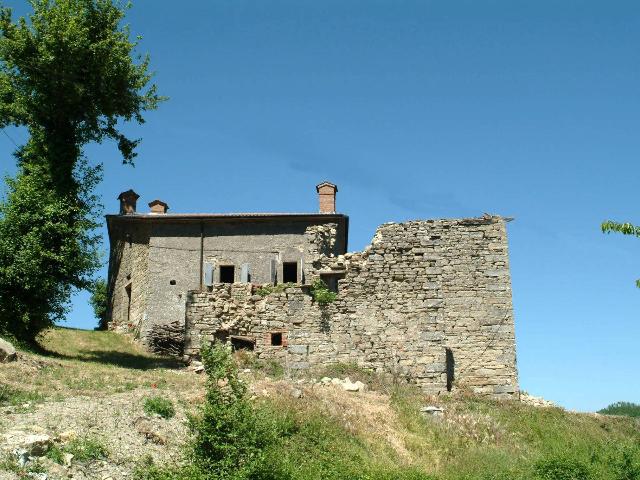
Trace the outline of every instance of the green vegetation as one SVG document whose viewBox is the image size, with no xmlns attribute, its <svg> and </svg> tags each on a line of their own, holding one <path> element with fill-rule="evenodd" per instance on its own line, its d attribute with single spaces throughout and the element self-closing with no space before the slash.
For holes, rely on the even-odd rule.
<svg viewBox="0 0 640 480">
<path fill-rule="evenodd" d="M 311 290 L 311 294 L 313 298 L 321 307 L 329 304 L 335 301 L 337 297 L 336 293 L 329 290 L 326 284 L 323 280 L 319 279 L 313 283 Z"/>
<path fill-rule="evenodd" d="M 256 290 L 256 294 L 263 297 L 275 293 L 280 293 L 284 292 L 287 288 L 297 287 L 298 285 L 294 283 L 282 283 L 277 285 L 267 284 L 263 285 Z"/>
<path fill-rule="evenodd" d="M 612 404 L 597 412 L 601 414 L 612 415 L 620 415 L 630 417 L 640 417 L 640 405 L 634 403 L 621 401 Z"/>
<path fill-rule="evenodd" d="M 93 283 L 91 291 L 90 303 L 94 311 L 94 315 L 98 321 L 98 330 L 107 330 L 108 296 L 108 287 L 107 282 L 103 279 L 99 279 Z"/>
<path fill-rule="evenodd" d="M 174 372 L 168 360 L 146 354 L 126 337 L 108 332 L 55 328 L 40 337 L 41 354 L 24 354 L 30 360 L 0 365 L 0 383 L 7 386 L 3 406 L 19 404 L 30 395 L 41 395 L 37 402 L 82 395 L 101 396 L 132 388 L 149 389 L 141 395 L 171 398 L 175 407 L 184 406 L 191 412 L 191 436 L 181 462 L 155 465 L 146 459 L 134 477 L 146 480 L 261 479 L 296 480 L 347 479 L 374 480 L 417 479 L 426 480 L 640 480 L 640 420 L 623 416 L 570 413 L 558 408 L 535 408 L 516 401 L 497 402 L 467 394 L 428 398 L 416 387 L 348 363 L 337 364 L 314 373 L 322 375 L 360 379 L 374 391 L 351 394 L 336 388 L 294 383 L 289 380 L 265 380 L 264 370 L 253 366 L 251 374 L 238 375 L 238 360 L 247 365 L 262 363 L 243 352 L 233 354 L 218 344 L 202 353 L 208 376 Z M 107 455 L 98 442 L 93 446 L 62 445 L 48 455 L 58 462 L 65 454 L 81 450 L 80 459 Z M 439 417 L 423 416 L 419 409 L 426 405 L 442 406 L 445 415 Z M 302 398 L 291 395 L 292 389 L 302 389 Z M 254 382 L 254 393 L 248 391 L 248 382 Z"/>
<path fill-rule="evenodd" d="M 176 370 L 184 365 L 173 358 L 158 357 L 145 351 L 127 336 L 107 331 L 90 331 L 57 327 L 43 332 L 38 338 L 37 348 L 27 355 L 29 360 L 0 365 L 0 405 L 20 405 L 27 402 L 40 402 L 48 400 L 58 400 L 71 396 L 88 396 L 93 397 L 132 390 L 137 388 L 164 389 L 185 395 L 201 388 L 202 378 L 182 375 Z"/>
<path fill-rule="evenodd" d="M 145 413 L 151 415 L 156 414 L 165 419 L 171 418 L 175 416 L 175 409 L 171 401 L 163 397 L 156 396 L 145 399 L 144 406 L 143 406 Z"/>
<path fill-rule="evenodd" d="M 639 237 L 640 237 L 640 227 L 627 222 L 622 223 L 608 220 L 601 223 L 601 228 L 602 232 L 607 234 L 612 232 Z M 636 282 L 636 286 L 640 289 L 640 278 Z"/>
<path fill-rule="evenodd" d="M 187 467 L 145 466 L 136 474 L 138 479 L 207 479 L 220 478 L 243 479 L 410 479 L 465 480 L 485 479 L 548 480 L 640 480 L 640 430 L 634 420 L 567 413 L 559 408 L 533 408 L 517 402 L 497 402 L 472 396 L 442 397 L 436 401 L 445 408 L 445 417 L 424 417 L 419 412 L 428 400 L 416 387 L 398 383 L 352 364 L 338 364 L 324 370 L 331 376 L 360 378 L 371 386 L 389 393 L 388 400 L 339 393 L 327 398 L 308 391 L 304 399 L 294 399 L 289 395 L 270 395 L 252 403 L 246 399 L 246 386 L 237 375 L 237 368 L 225 347 L 215 346 L 203 354 L 209 376 L 205 404 L 192 421 L 192 442 L 186 458 L 192 459 Z"/>
<path fill-rule="evenodd" d="M 131 41 L 129 27 L 123 27 L 124 7 L 116 0 L 31 0 L 32 14 L 14 21 L 11 10 L 0 5 L 0 129 L 8 126 L 25 127 L 29 136 L 28 141 L 14 152 L 18 168 L 16 178 L 7 179 L 6 198 L 0 204 L 0 330 L 32 343 L 38 333 L 64 318 L 70 296 L 74 289 L 89 289 L 92 284 L 92 276 L 100 264 L 99 245 L 101 237 L 95 232 L 100 206 L 93 192 L 102 175 L 101 165 L 91 165 L 84 156 L 84 147 L 92 142 L 115 141 L 125 163 L 132 163 L 139 140 L 127 138 L 120 130 L 120 122 L 133 120 L 142 124 L 144 111 L 155 109 L 162 98 L 157 95 L 155 85 L 150 84 L 149 58 L 134 61 L 138 40 Z"/>
<path fill-rule="evenodd" d="M 64 454 L 73 454 L 73 460 L 77 462 L 89 462 L 95 460 L 99 460 L 106 459 L 109 454 L 107 448 L 98 439 L 87 437 L 70 440 L 70 441 L 63 445 L 55 444 L 47 451 L 46 456 L 58 464 L 64 464 Z"/>
<path fill-rule="evenodd" d="M 27 403 L 43 401 L 44 397 L 40 393 L 32 391 L 25 390 L 0 383 L 0 406 L 12 406 L 21 405 Z"/>
</svg>

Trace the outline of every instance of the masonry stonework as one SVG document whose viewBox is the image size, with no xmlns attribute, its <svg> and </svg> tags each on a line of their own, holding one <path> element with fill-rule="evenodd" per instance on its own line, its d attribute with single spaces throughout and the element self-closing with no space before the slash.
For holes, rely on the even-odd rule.
<svg viewBox="0 0 640 480">
<path fill-rule="evenodd" d="M 336 301 L 322 308 L 314 302 L 307 287 L 295 287 L 263 297 L 256 295 L 256 287 L 249 284 L 217 285 L 209 292 L 190 292 L 187 302 L 185 354 L 197 356 L 201 343 L 234 336 L 255 340 L 254 350 L 259 357 L 279 359 L 290 370 L 338 362 L 353 362 L 365 367 L 393 373 L 414 381 L 428 392 L 446 391 L 448 378 L 453 374 L 458 385 L 465 385 L 477 392 L 498 397 L 512 396 L 518 392 L 510 283 L 505 223 L 499 216 L 475 219 L 424 221 L 382 225 L 378 230 L 371 245 L 363 252 L 324 259 L 324 268 L 315 273 L 341 271 L 345 277 L 338 281 L 339 293 Z M 273 346 L 270 342 L 270 334 L 286 332 L 287 346 Z"/>
<path fill-rule="evenodd" d="M 110 272 L 110 329 L 136 332 L 143 343 L 153 350 L 197 359 L 201 345 L 217 340 L 252 350 L 259 358 L 279 360 L 291 372 L 338 362 L 353 363 L 417 383 L 425 392 L 436 393 L 464 386 L 478 393 L 502 399 L 518 394 L 513 313 L 505 218 L 497 216 L 451 220 L 428 220 L 380 225 L 370 245 L 362 252 L 346 253 L 348 218 L 340 214 L 256 214 L 220 215 L 135 214 L 108 216 L 111 245 Z M 310 289 L 319 278 L 337 292 L 336 301 L 323 306 L 314 301 Z M 263 284 L 283 283 L 284 264 L 296 263 L 296 281 L 280 292 L 266 293 Z M 230 283 L 222 283 L 221 267 L 235 267 Z"/>
</svg>

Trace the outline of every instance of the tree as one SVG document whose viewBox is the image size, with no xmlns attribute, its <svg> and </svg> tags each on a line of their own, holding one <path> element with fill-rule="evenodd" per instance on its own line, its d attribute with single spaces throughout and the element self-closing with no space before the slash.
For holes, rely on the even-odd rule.
<svg viewBox="0 0 640 480">
<path fill-rule="evenodd" d="M 98 321 L 98 330 L 103 330 L 107 329 L 108 296 L 108 287 L 107 282 L 103 279 L 97 279 L 94 284 L 91 293 L 90 303 L 94 311 L 94 315 Z"/>
<path fill-rule="evenodd" d="M 602 232 L 607 234 L 612 232 L 621 233 L 624 235 L 632 235 L 640 238 L 640 227 L 635 226 L 628 222 L 622 223 L 606 220 L 601 225 Z M 640 279 L 636 281 L 636 286 L 640 289 Z"/>
<path fill-rule="evenodd" d="M 133 58 L 139 39 L 131 42 L 129 28 L 121 25 L 126 9 L 114 0 L 29 0 L 34 12 L 14 23 L 10 9 L 0 6 L 0 128 L 10 125 L 26 127 L 30 140 L 15 152 L 19 170 L 15 179 L 8 179 L 8 194 L 0 209 L 0 328 L 26 340 L 33 339 L 38 332 L 63 317 L 72 290 L 89 288 L 92 284 L 92 276 L 99 264 L 99 239 L 94 233 L 99 204 L 92 192 L 101 175 L 100 166 L 91 166 L 82 155 L 85 144 L 111 139 L 116 141 L 124 163 L 132 164 L 139 139 L 130 139 L 119 130 L 118 122 L 123 120 L 144 123 L 142 112 L 156 108 L 161 99 L 151 81 L 148 56 Z"/>
</svg>

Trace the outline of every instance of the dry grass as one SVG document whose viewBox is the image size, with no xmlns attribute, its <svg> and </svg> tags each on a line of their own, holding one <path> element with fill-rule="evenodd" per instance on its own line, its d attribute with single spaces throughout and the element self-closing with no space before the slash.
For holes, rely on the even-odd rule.
<svg viewBox="0 0 640 480">
<path fill-rule="evenodd" d="M 3 398 L 0 391 L 0 404 L 17 403 L 10 398 L 38 400 L 58 400 L 69 397 L 86 396 L 90 397 L 122 392 L 139 388 L 161 389 L 166 388 L 190 394 L 201 390 L 202 379 L 184 370 L 182 365 L 173 359 L 158 357 L 148 353 L 126 336 L 109 332 L 100 332 L 61 328 L 54 328 L 44 333 L 39 340 L 41 350 L 37 353 L 21 352 L 20 362 L 0 365 L 0 390 L 11 393 Z"/>
</svg>

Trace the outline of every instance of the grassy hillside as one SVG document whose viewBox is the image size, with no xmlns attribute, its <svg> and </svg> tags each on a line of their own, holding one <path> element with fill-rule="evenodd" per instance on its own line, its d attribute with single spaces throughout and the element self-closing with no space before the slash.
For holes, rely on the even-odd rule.
<svg viewBox="0 0 640 480">
<path fill-rule="evenodd" d="M 321 385 L 308 379 L 273 378 L 280 371 L 244 356 L 242 368 L 252 369 L 241 377 L 250 384 L 252 401 L 260 421 L 277 434 L 264 450 L 272 475 L 257 478 L 336 479 L 513 479 L 640 479 L 640 420 L 632 418 L 567 412 L 558 408 L 536 408 L 516 402 L 496 402 L 463 394 L 450 397 L 428 398 L 412 386 L 396 384 L 391 380 L 346 365 L 324 372 L 313 372 L 317 378 L 328 373 L 359 377 L 373 389 L 366 392 L 348 393 L 338 387 Z M 108 427 L 92 429 L 93 438 L 102 439 L 114 465 L 136 472 L 139 478 L 180 478 L 162 469 L 188 464 L 183 445 L 189 438 L 183 426 L 186 413 L 197 413 L 204 397 L 204 377 L 187 371 L 173 361 L 148 355 L 126 337 L 107 332 L 91 332 L 56 328 L 42 338 L 43 353 L 23 353 L 17 363 L 0 366 L 0 407 L 5 406 L 4 423 L 0 417 L 0 429 L 41 418 L 73 404 L 73 411 L 82 410 L 83 403 L 91 406 L 86 411 L 96 411 L 96 401 L 105 408 L 100 411 L 122 417 Z M 166 397 L 176 408 L 176 418 L 166 419 L 144 413 L 150 395 Z M 443 407 L 443 416 L 423 416 L 419 409 L 427 404 Z M 141 419 L 155 422 L 153 431 L 130 427 Z M 61 420 L 47 428 L 57 431 L 68 427 Z M 155 442 L 163 435 L 172 441 Z"/>
</svg>

